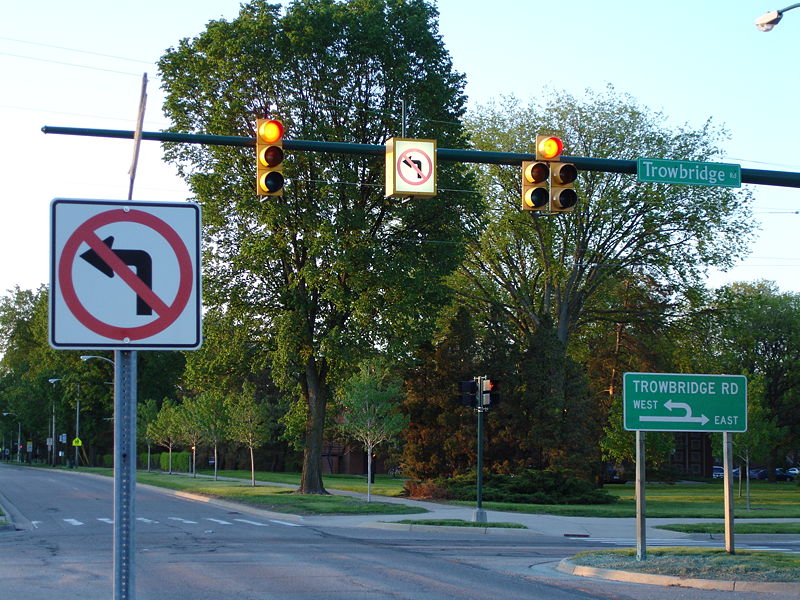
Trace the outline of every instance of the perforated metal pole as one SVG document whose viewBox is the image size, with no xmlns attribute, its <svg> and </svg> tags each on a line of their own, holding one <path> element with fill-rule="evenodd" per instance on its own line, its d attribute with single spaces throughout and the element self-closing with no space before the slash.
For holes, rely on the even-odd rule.
<svg viewBox="0 0 800 600">
<path fill-rule="evenodd" d="M 723 439 L 724 486 L 725 537 L 725 542 L 726 552 L 730 554 L 735 554 L 734 539 L 734 509 L 733 486 L 733 463 L 732 432 L 723 432 Z"/>
<path fill-rule="evenodd" d="M 135 495 L 136 473 L 136 408 L 137 404 L 136 389 L 137 375 L 135 351 L 115 350 L 114 355 L 115 372 L 114 393 L 114 555 L 113 563 L 114 569 L 114 600 L 127 600 L 135 598 Z"/>
<path fill-rule="evenodd" d="M 636 560 L 641 561 L 646 560 L 646 512 L 645 489 L 645 431 L 636 430 L 636 480 L 635 484 L 636 502 Z"/>
</svg>

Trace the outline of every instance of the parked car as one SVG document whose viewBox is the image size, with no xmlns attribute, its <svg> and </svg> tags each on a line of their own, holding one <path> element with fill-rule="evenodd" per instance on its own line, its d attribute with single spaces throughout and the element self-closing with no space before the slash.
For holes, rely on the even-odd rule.
<svg viewBox="0 0 800 600">
<path fill-rule="evenodd" d="M 786 468 L 787 474 L 788 473 L 796 477 L 800 474 L 800 468 L 798 467 L 791 467 L 787 469 Z"/>
<path fill-rule="evenodd" d="M 762 480 L 766 480 L 768 477 L 768 473 L 767 469 L 761 468 L 754 468 L 749 470 L 749 475 L 750 479 Z"/>
<path fill-rule="evenodd" d="M 724 478 L 724 467 L 717 465 L 712 466 L 712 478 Z M 739 477 L 740 473 L 740 469 L 738 467 L 732 470 L 732 475 L 734 478 Z"/>
<path fill-rule="evenodd" d="M 776 468 L 776 481 L 794 481 L 794 475 L 790 473 L 786 470 L 782 468 Z"/>
</svg>

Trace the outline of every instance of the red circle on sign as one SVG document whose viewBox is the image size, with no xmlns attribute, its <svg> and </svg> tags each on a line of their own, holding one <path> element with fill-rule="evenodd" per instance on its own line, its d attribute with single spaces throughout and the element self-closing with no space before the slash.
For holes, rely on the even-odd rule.
<svg viewBox="0 0 800 600">
<path fill-rule="evenodd" d="M 433 167 L 431 158 L 424 152 L 417 148 L 411 148 L 401 153 L 397 162 L 397 173 L 401 179 L 410 185 L 422 185 L 429 180 L 433 172 Z M 421 168 L 418 168 L 410 159 L 410 153 L 417 152 L 423 156 L 427 162 L 428 168 L 427 175 L 423 174 Z M 419 175 L 419 179 L 412 181 L 405 177 L 400 166 L 404 164 L 408 166 L 408 163 L 411 163 L 411 168 Z"/>
<path fill-rule="evenodd" d="M 69 238 L 64 246 L 58 267 L 59 285 L 66 305 L 81 324 L 99 335 L 116 340 L 140 340 L 158 334 L 174 323 L 184 310 L 192 293 L 193 271 L 191 257 L 181 238 L 170 225 L 152 214 L 138 210 L 114 209 L 95 215 L 79 226 Z M 139 294 L 144 296 L 145 300 L 159 316 L 148 324 L 129 328 L 110 325 L 91 315 L 82 304 L 76 293 L 72 276 L 72 266 L 81 243 L 86 243 L 106 260 L 110 268 Z M 118 222 L 129 222 L 141 224 L 154 230 L 164 238 L 172 249 L 178 261 L 179 273 L 178 291 L 171 305 L 167 305 L 138 278 L 100 239 L 94 231 L 103 226 Z"/>
</svg>

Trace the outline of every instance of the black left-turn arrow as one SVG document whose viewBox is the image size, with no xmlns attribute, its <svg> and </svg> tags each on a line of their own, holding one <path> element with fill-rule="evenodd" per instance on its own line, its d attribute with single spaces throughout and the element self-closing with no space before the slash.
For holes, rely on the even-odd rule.
<svg viewBox="0 0 800 600">
<path fill-rule="evenodd" d="M 152 260 L 150 255 L 143 250 L 123 249 L 113 249 L 114 236 L 109 236 L 102 241 L 123 263 L 136 269 L 137 276 L 148 288 L 152 289 Z M 92 248 L 79 256 L 110 278 L 114 276 L 114 271 Z M 152 308 L 137 293 L 136 315 L 152 315 Z"/>
</svg>

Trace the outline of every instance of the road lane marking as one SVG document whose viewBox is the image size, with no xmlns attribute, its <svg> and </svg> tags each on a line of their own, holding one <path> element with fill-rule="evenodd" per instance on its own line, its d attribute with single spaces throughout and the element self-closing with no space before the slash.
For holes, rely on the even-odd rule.
<svg viewBox="0 0 800 600">
<path fill-rule="evenodd" d="M 208 520 L 217 523 L 221 525 L 232 525 L 232 523 L 228 521 L 223 520 L 214 518 L 209 518 L 207 517 L 203 520 Z"/>
<path fill-rule="evenodd" d="M 168 517 L 169 520 L 173 520 L 181 522 L 185 524 L 197 524 L 197 521 L 194 521 L 185 519 L 178 517 Z"/>
<path fill-rule="evenodd" d="M 74 526 L 80 526 L 84 524 L 84 523 L 76 519 L 68 518 L 62 520 L 65 521 L 65 522 Z"/>
<path fill-rule="evenodd" d="M 235 521 L 244 523 L 256 526 L 267 527 L 269 526 L 265 523 L 261 523 L 244 519 L 234 519 Z"/>
</svg>

